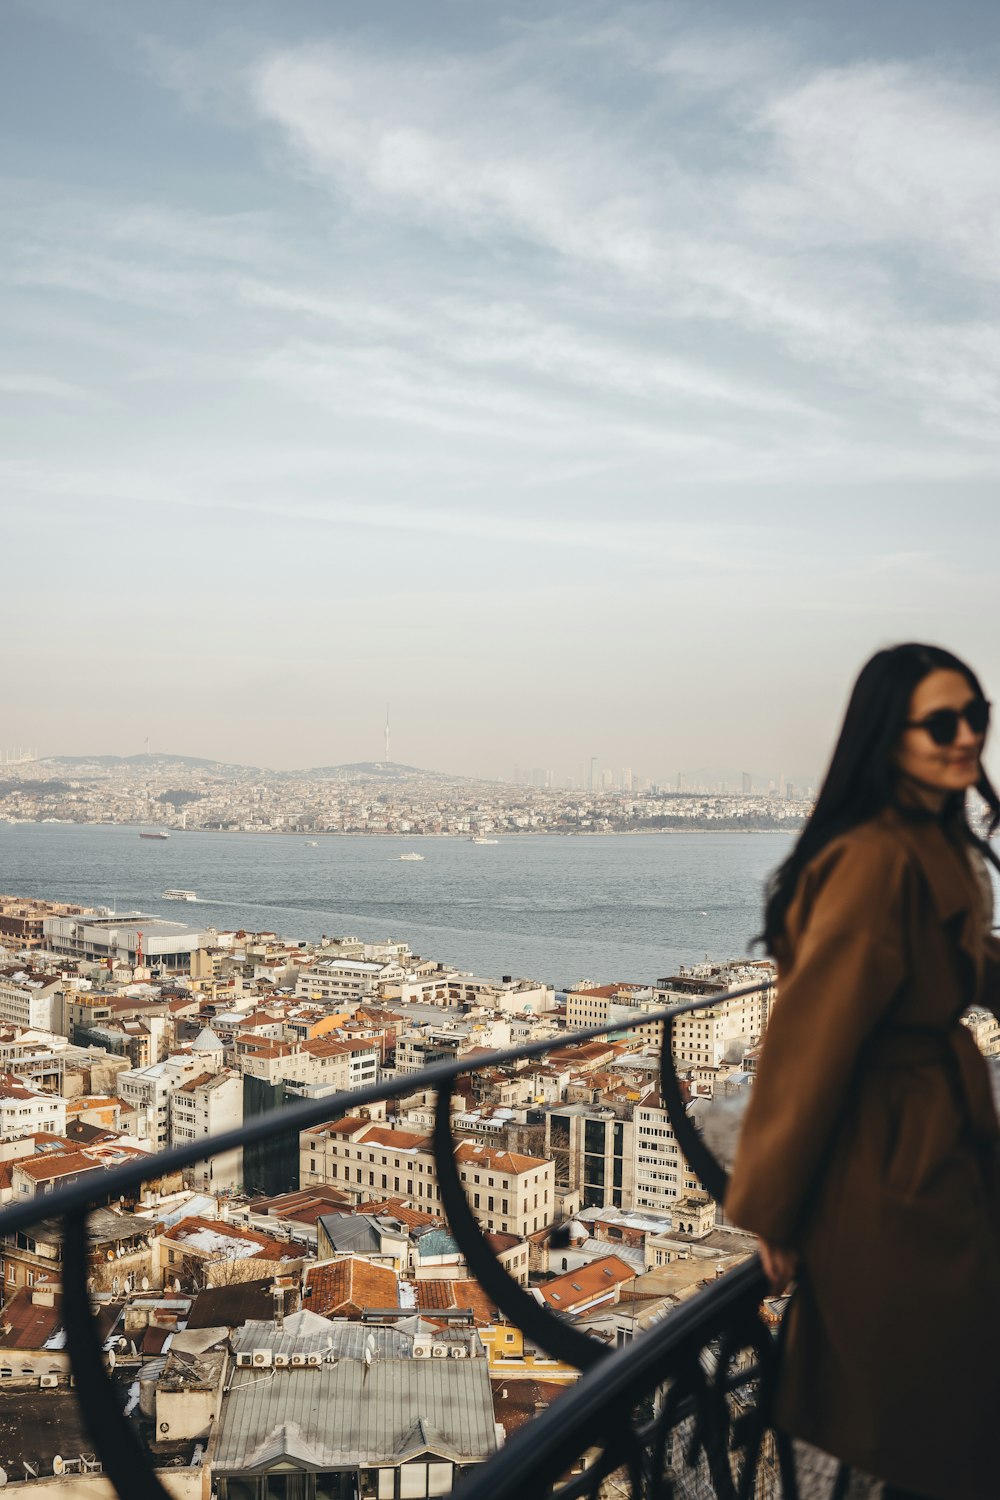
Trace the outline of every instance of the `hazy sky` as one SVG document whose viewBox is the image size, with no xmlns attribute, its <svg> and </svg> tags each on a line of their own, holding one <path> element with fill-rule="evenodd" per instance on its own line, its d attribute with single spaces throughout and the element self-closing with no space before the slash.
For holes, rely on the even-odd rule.
<svg viewBox="0 0 1000 1500">
<path fill-rule="evenodd" d="M 515 762 L 574 774 L 587 756 L 654 777 L 720 765 L 801 774 L 820 768 L 857 664 L 880 643 L 918 635 L 966 653 L 1000 695 L 997 552 L 1000 541 L 1000 9 L 993 4 L 647 5 L 447 0 L 212 0 L 7 0 L 0 12 L 2 527 L 5 646 L 0 745 L 35 743 L 41 752 L 169 749 L 287 767 L 377 757 L 387 699 L 391 701 L 394 760 L 506 776 Z"/>
</svg>

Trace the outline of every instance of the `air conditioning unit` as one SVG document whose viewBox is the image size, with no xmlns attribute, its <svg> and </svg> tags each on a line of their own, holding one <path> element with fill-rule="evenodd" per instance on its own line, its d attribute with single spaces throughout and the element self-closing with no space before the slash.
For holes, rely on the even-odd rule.
<svg viewBox="0 0 1000 1500">
<path fill-rule="evenodd" d="M 39 1382 L 39 1387 L 49 1389 L 58 1387 L 59 1381 L 58 1376 L 53 1374 L 45 1374 L 40 1377 Z"/>
<path fill-rule="evenodd" d="M 288 1353 L 275 1353 L 273 1359 L 273 1363 L 275 1367 L 283 1368 L 288 1367 L 290 1362 Z"/>
<path fill-rule="evenodd" d="M 413 1348 L 413 1358 L 429 1358 L 431 1355 L 431 1349 L 427 1346 L 415 1344 Z"/>
<path fill-rule="evenodd" d="M 238 1368 L 252 1367 L 254 1362 L 252 1353 L 246 1352 L 242 1352 L 237 1354 L 236 1363 Z"/>
<path fill-rule="evenodd" d="M 464 1359 L 468 1357 L 468 1349 L 463 1345 L 457 1345 L 451 1348 L 451 1358 L 456 1359 Z"/>
<path fill-rule="evenodd" d="M 302 1353 L 296 1353 L 291 1356 L 291 1366 L 297 1368 L 305 1367 L 306 1363 L 306 1355 Z"/>
<path fill-rule="evenodd" d="M 319 1352 L 308 1353 L 307 1360 L 307 1364 L 311 1367 L 321 1366 L 323 1361 L 323 1355 Z"/>
<path fill-rule="evenodd" d="M 252 1364 L 254 1368 L 270 1367 L 272 1363 L 272 1351 L 268 1349 L 255 1349 L 252 1353 Z"/>
<path fill-rule="evenodd" d="M 432 1356 L 435 1358 L 448 1358 L 448 1349 L 443 1345 L 439 1344 L 435 1344 L 432 1349 Z"/>
</svg>

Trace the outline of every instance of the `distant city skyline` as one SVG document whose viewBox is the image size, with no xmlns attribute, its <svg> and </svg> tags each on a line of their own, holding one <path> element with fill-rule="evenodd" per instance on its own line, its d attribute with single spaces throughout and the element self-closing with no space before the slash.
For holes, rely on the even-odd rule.
<svg viewBox="0 0 1000 1500">
<path fill-rule="evenodd" d="M 874 648 L 907 637 L 937 640 L 969 658 L 995 699 L 1000 692 L 1000 642 L 992 604 L 1000 539 L 1000 189 L 1000 11 L 983 3 L 788 4 L 691 6 L 536 0 L 319 3 L 10 0 L 0 55 L 0 113 L 6 144 L 0 260 L 3 579 L 9 657 L 0 739 L 47 753 L 173 751 L 285 769 L 379 758 L 390 704 L 392 756 L 417 766 L 506 779 L 515 764 L 575 776 L 588 761 L 654 779 L 705 766 L 821 776 L 854 673 Z"/>
</svg>

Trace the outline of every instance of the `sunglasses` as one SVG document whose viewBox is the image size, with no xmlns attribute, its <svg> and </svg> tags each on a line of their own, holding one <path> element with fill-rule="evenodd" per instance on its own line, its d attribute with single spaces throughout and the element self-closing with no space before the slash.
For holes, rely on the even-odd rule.
<svg viewBox="0 0 1000 1500">
<path fill-rule="evenodd" d="M 938 746 L 947 746 L 953 744 L 957 736 L 960 722 L 964 720 L 970 730 L 977 735 L 985 734 L 990 722 L 991 703 L 983 698 L 973 698 L 960 710 L 945 708 L 932 712 L 920 721 L 908 721 L 904 727 L 924 729 Z"/>
</svg>

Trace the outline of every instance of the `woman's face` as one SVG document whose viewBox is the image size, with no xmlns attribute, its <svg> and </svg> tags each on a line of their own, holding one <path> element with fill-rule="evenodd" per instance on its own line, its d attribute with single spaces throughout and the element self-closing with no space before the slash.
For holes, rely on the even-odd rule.
<svg viewBox="0 0 1000 1500">
<path fill-rule="evenodd" d="M 944 745 L 937 744 L 927 728 L 915 727 L 942 709 L 960 711 L 979 698 L 968 679 L 959 671 L 938 669 L 928 673 L 911 695 L 908 717 L 911 726 L 903 730 L 896 753 L 896 762 L 902 773 L 927 787 L 946 793 L 960 791 L 976 784 L 980 773 L 980 757 L 986 732 L 975 733 L 964 718 L 959 718 L 954 740 Z"/>
</svg>

